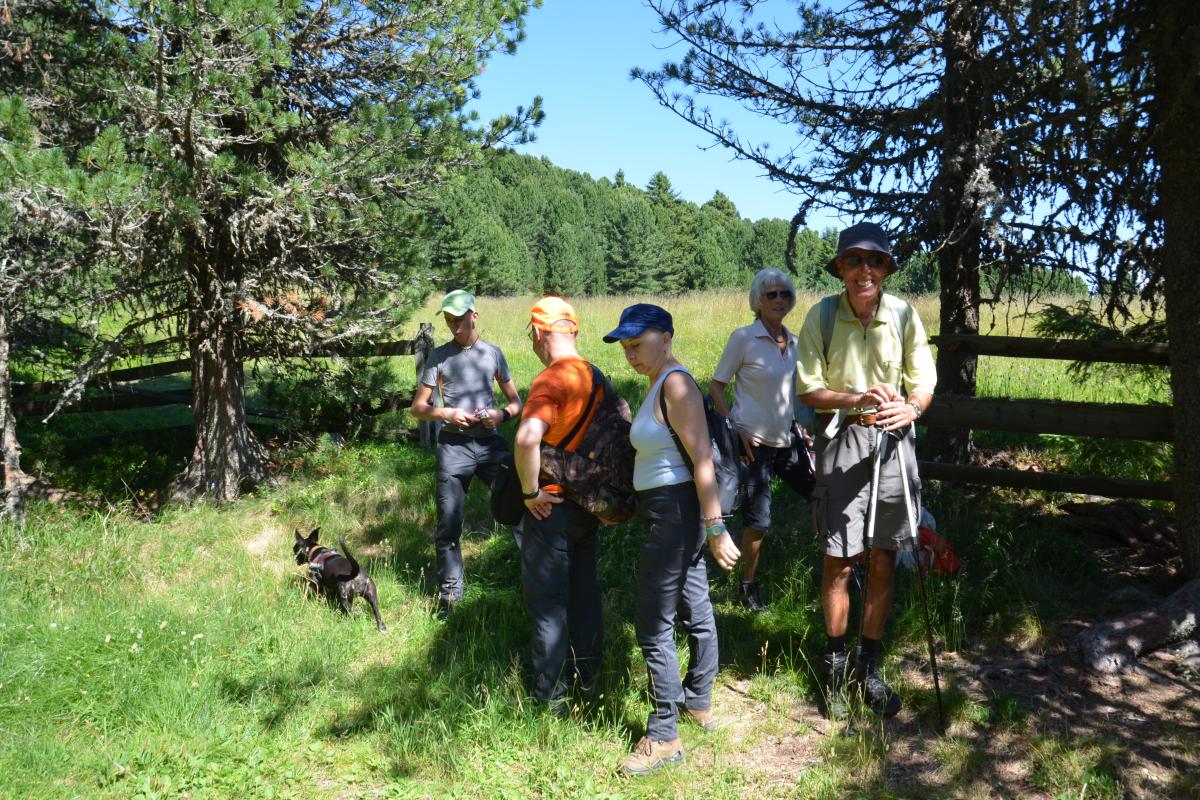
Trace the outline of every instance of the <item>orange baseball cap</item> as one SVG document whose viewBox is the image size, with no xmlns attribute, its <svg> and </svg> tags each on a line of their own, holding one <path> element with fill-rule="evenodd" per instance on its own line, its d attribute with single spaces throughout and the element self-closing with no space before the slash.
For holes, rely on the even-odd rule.
<svg viewBox="0 0 1200 800">
<path fill-rule="evenodd" d="M 579 324 L 573 307 L 559 296 L 545 296 L 531 308 L 531 325 L 545 331 L 573 333 L 579 331 Z M 563 322 L 570 323 L 567 325 L 556 324 Z"/>
</svg>

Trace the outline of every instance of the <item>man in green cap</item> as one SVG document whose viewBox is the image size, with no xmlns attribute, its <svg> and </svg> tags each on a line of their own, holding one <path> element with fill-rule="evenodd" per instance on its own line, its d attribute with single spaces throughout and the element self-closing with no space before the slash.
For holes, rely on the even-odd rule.
<svg viewBox="0 0 1200 800">
<path fill-rule="evenodd" d="M 438 613 L 443 618 L 463 597 L 463 568 L 460 547 L 464 500 L 472 477 L 478 475 L 489 488 L 500 464 L 508 458 L 509 447 L 497 428 L 521 412 L 521 402 L 503 353 L 498 347 L 481 339 L 477 328 L 478 312 L 473 294 L 459 289 L 444 296 L 440 310 L 453 339 L 435 349 L 427 360 L 410 409 L 416 418 L 441 423 L 436 446 L 436 495 L 438 520 L 435 535 L 439 578 Z M 494 407 L 493 381 L 498 384 L 508 403 L 502 408 Z M 520 547 L 519 526 L 512 531 Z"/>
</svg>

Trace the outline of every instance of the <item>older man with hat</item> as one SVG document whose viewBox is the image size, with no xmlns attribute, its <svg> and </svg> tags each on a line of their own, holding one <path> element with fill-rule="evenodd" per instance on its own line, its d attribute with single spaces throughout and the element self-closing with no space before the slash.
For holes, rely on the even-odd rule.
<svg viewBox="0 0 1200 800">
<path fill-rule="evenodd" d="M 439 584 L 437 603 L 438 615 L 444 618 L 463 597 L 463 564 L 460 547 L 464 501 L 472 477 L 479 476 L 489 488 L 499 467 L 508 458 L 509 448 L 497 428 L 521 412 L 521 402 L 503 352 L 496 346 L 481 339 L 477 326 L 479 315 L 474 296 L 463 289 L 446 294 L 439 308 L 453 339 L 434 349 L 426 362 L 410 410 L 419 419 L 441 423 L 436 446 L 436 489 L 437 523 L 435 538 Z M 493 380 L 508 402 L 503 408 L 494 407 Z M 513 533 L 520 546 L 520 528 L 514 528 Z"/>
<path fill-rule="evenodd" d="M 815 437 L 817 475 L 813 498 L 814 525 L 824 541 L 821 598 L 828 640 L 826 709 L 832 719 L 847 715 L 844 690 L 853 683 L 871 709 L 888 717 L 900 709 L 901 699 L 879 676 L 881 639 L 892 599 L 896 551 L 911 548 L 898 458 L 905 459 L 913 503 L 920 503 L 914 444 L 914 423 L 932 402 L 936 378 L 934 362 L 923 326 L 912 305 L 883 291 L 885 279 L 900 268 L 892 255 L 887 234 L 875 223 L 862 222 L 840 232 L 836 254 L 825 269 L 844 283 L 844 291 L 811 307 L 799 336 L 797 391 L 800 401 L 818 410 Z M 867 586 L 857 659 L 851 672 L 845 643 L 849 614 L 849 583 L 854 563 L 867 555 Z M 875 428 L 882 429 L 883 460 L 880 471 L 873 541 L 864 541 L 870 495 Z"/>
<path fill-rule="evenodd" d="M 532 626 L 533 697 L 556 715 L 564 715 L 568 709 L 567 693 L 573 687 L 586 698 L 595 696 L 603 649 L 603 614 L 598 569 L 598 519 L 572 500 L 541 472 L 541 444 L 545 442 L 570 451 L 580 443 L 609 383 L 603 382 L 593 403 L 591 394 L 596 373 L 575 347 L 580 324 L 572 306 L 560 297 L 546 296 L 532 306 L 528 328 L 532 349 L 546 368 L 533 379 L 515 440 L 516 466 L 527 510 L 523 520 L 522 563 L 522 592 Z"/>
</svg>

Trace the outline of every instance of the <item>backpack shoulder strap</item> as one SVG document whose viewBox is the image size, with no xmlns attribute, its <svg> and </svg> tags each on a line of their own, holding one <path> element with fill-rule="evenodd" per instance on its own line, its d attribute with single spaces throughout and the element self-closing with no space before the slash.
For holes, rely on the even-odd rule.
<svg viewBox="0 0 1200 800">
<path fill-rule="evenodd" d="M 659 387 L 658 396 L 659 406 L 665 425 L 690 473 L 694 474 L 694 465 L 690 456 L 669 420 L 664 391 L 666 380 L 672 372 L 688 372 L 683 369 L 674 369 L 665 377 Z M 696 379 L 688 373 L 694 383 Z"/>
<path fill-rule="evenodd" d="M 595 365 L 588 363 L 592 373 L 592 388 L 588 402 L 577 422 L 566 436 L 556 445 L 565 450 L 567 445 L 574 439 L 589 417 L 596 403 L 597 397 L 605 379 L 603 375 Z"/>
<path fill-rule="evenodd" d="M 887 306 L 901 340 L 902 361 L 906 354 L 907 335 L 911 311 L 911 306 L 900 298 L 884 293 L 880 300 Z"/>
<path fill-rule="evenodd" d="M 820 303 L 820 312 L 821 332 L 823 348 L 822 352 L 824 360 L 828 362 L 829 349 L 836 320 L 836 316 L 840 294 L 823 297 Z"/>
</svg>

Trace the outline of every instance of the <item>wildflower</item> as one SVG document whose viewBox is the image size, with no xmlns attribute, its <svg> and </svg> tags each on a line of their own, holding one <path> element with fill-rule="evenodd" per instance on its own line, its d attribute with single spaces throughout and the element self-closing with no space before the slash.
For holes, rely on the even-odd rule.
<svg viewBox="0 0 1200 800">
<path fill-rule="evenodd" d="M 168 624 L 166 620 L 164 620 L 160 622 L 159 629 L 161 630 L 168 626 L 166 625 Z"/>
<path fill-rule="evenodd" d="M 104 642 L 107 643 L 111 642 L 111 635 L 106 635 Z"/>
<path fill-rule="evenodd" d="M 131 645 L 130 650 L 131 654 L 137 654 L 140 650 L 139 646 L 136 642 Z"/>
</svg>

